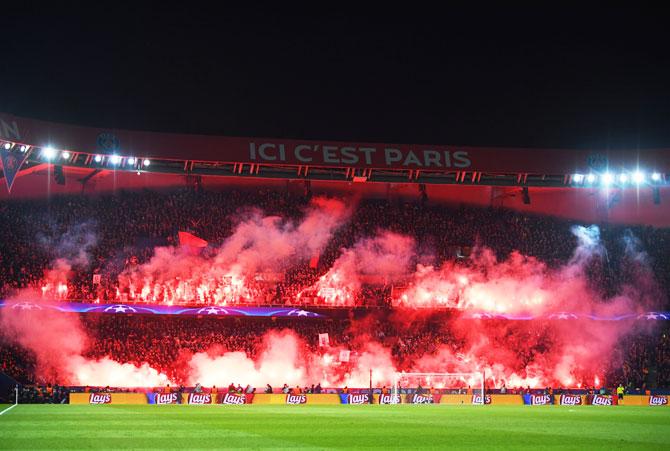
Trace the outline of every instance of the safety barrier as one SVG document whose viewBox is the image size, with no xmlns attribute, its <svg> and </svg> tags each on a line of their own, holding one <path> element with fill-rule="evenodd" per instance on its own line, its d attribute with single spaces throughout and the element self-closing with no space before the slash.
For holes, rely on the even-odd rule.
<svg viewBox="0 0 670 451">
<path fill-rule="evenodd" d="M 307 404 L 322 405 L 349 404 L 366 404 L 370 401 L 368 395 L 308 394 L 293 395 L 281 394 L 265 394 L 241 395 L 222 393 L 216 395 L 183 393 L 181 404 L 246 404 L 285 405 Z M 526 395 L 498 394 L 488 395 L 482 400 L 481 395 L 449 394 L 431 396 L 427 395 L 419 396 L 411 395 L 373 394 L 373 404 L 382 404 L 431 403 L 447 405 L 471 405 L 475 404 L 498 405 L 523 405 L 525 400 L 527 405 L 551 405 L 551 397 L 546 395 L 533 395 L 533 399 Z M 128 393 L 70 393 L 69 404 L 177 404 L 178 394 Z M 623 400 L 618 401 L 613 397 L 605 395 L 554 395 L 553 405 L 571 406 L 592 404 L 605 406 L 612 405 L 637 406 L 669 406 L 670 396 L 665 395 L 650 396 L 644 395 L 625 395 Z"/>
</svg>

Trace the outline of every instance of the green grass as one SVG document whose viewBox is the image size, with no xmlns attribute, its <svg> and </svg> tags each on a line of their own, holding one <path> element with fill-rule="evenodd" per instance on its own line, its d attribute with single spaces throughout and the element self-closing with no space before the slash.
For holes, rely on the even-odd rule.
<svg viewBox="0 0 670 451">
<path fill-rule="evenodd" d="M 281 448 L 286 449 L 365 448 L 405 449 L 428 448 L 530 449 L 551 448 L 584 450 L 607 449 L 670 449 L 670 407 L 606 407 L 452 406 L 437 405 L 369 406 L 242 406 L 20 405 L 0 417 L 0 449 L 147 448 L 159 449 L 180 448 Z"/>
</svg>

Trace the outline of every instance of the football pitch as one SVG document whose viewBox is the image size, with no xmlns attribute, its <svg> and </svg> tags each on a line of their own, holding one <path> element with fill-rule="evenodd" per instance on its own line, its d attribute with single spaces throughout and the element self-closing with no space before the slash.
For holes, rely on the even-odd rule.
<svg viewBox="0 0 670 451">
<path fill-rule="evenodd" d="M 108 449 L 147 448 L 159 449 L 182 448 L 262 448 L 285 449 L 382 448 L 390 449 L 443 448 L 478 449 L 527 449 L 550 448 L 585 450 L 606 449 L 670 449 L 670 408 L 621 406 L 615 407 L 580 406 L 572 407 L 404 405 L 388 406 L 373 405 L 355 406 L 278 406 L 256 405 L 246 406 L 56 405 L 20 405 L 0 415 L 0 449 L 51 449 L 104 448 Z"/>
</svg>

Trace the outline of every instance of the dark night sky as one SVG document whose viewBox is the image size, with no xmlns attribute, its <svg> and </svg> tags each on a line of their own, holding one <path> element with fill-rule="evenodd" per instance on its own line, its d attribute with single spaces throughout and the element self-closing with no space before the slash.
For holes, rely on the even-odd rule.
<svg viewBox="0 0 670 451">
<path fill-rule="evenodd" d="M 184 1 L 181 8 L 130 8 L 120 3 L 84 13 L 57 6 L 53 10 L 3 5 L 0 36 L 0 109 L 17 115 L 85 125 L 193 133 L 441 144 L 597 148 L 670 147 L 670 21 L 661 9 L 586 9 L 579 4 L 561 9 L 493 8 L 374 12 L 334 10 L 318 14 L 297 13 L 271 8 L 215 12 Z"/>
</svg>

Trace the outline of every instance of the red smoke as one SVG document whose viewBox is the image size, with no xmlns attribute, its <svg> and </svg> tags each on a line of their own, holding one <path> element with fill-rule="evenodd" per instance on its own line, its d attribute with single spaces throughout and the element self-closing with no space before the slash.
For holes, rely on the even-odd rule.
<svg viewBox="0 0 670 451">
<path fill-rule="evenodd" d="M 180 248 L 169 247 L 157 248 L 152 259 L 148 263 L 128 270 L 119 277 L 120 290 L 129 292 L 129 300 L 171 304 L 177 302 L 194 302 L 223 305 L 236 302 L 241 299 L 262 300 L 254 282 L 257 277 L 276 279 L 280 273 L 292 265 L 309 259 L 323 250 L 335 231 L 347 218 L 350 212 L 344 203 L 340 200 L 317 197 L 312 200 L 301 221 L 290 221 L 274 216 L 265 216 L 259 211 L 255 211 L 237 225 L 232 235 L 209 257 L 194 256 Z"/>
<path fill-rule="evenodd" d="M 145 364 L 139 367 L 131 364 L 117 362 L 106 357 L 101 359 L 91 359 L 83 357 L 89 344 L 89 339 L 77 314 L 65 314 L 42 308 L 34 302 L 35 296 L 30 296 L 30 292 L 24 291 L 19 298 L 9 299 L 5 307 L 0 310 L 0 323 L 3 337 L 10 342 L 18 344 L 33 354 L 36 362 L 35 374 L 38 382 L 43 381 L 71 385 L 79 385 L 129 387 L 141 387 L 163 385 L 169 381 L 167 377 Z"/>
<path fill-rule="evenodd" d="M 426 333 L 428 338 L 448 335 L 447 343 L 421 342 L 395 360 L 390 348 L 408 346 L 395 336 L 379 336 L 372 320 L 351 325 L 357 338 L 351 345 L 354 356 L 351 362 L 339 362 L 341 346 L 318 353 L 311 353 L 293 331 L 274 331 L 265 336 L 259 353 L 252 357 L 240 352 L 215 352 L 192 354 L 183 367 L 186 382 L 221 386 L 233 382 L 261 386 L 266 383 L 300 385 L 317 382 L 326 385 L 366 386 L 372 369 L 374 384 L 390 384 L 397 370 L 428 372 L 485 372 L 490 385 L 573 386 L 577 384 L 591 385 L 613 361 L 612 352 L 619 339 L 633 330 L 633 323 L 562 320 L 513 321 L 497 319 L 463 319 L 473 313 L 544 316 L 565 311 L 595 314 L 628 313 L 648 304 L 641 286 L 627 286 L 615 298 L 603 299 L 586 276 L 586 267 L 602 255 L 597 228 L 574 227 L 578 243 L 573 258 L 563 267 L 551 268 L 538 259 L 515 252 L 500 261 L 490 249 L 476 249 L 467 263 L 449 261 L 440 266 L 418 265 L 414 239 L 384 231 L 344 249 L 331 268 L 311 289 L 327 303 L 353 306 L 363 284 L 394 285 L 393 305 L 397 313 L 381 320 L 391 321 L 394 329 L 407 333 L 426 326 L 436 309 L 452 309 L 452 314 L 440 316 L 441 322 Z M 344 202 L 319 198 L 314 200 L 300 222 L 254 213 L 240 222 L 231 236 L 208 257 L 188 255 L 175 248 L 157 248 L 151 261 L 121 275 L 120 284 L 136 299 L 169 303 L 180 300 L 221 304 L 243 298 L 254 298 L 253 280 L 260 274 L 281 273 L 321 252 L 348 215 Z M 2 314 L 3 333 L 36 354 L 39 375 L 73 383 L 103 385 L 156 385 L 168 379 L 146 365 L 139 368 L 106 359 L 89 360 L 82 357 L 86 341 L 77 317 L 62 315 L 44 316 L 42 312 L 21 312 L 15 315 Z M 637 265 L 645 265 L 642 258 L 634 257 Z M 638 271 L 647 277 L 650 272 Z"/>
</svg>

